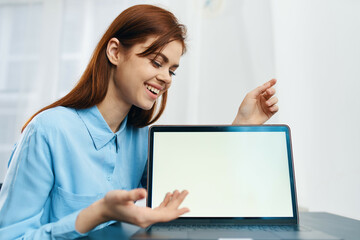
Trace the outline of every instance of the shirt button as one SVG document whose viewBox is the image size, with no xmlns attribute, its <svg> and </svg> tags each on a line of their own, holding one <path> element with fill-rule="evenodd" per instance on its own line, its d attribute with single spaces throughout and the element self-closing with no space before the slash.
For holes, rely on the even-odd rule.
<svg viewBox="0 0 360 240">
<path fill-rule="evenodd" d="M 111 179 L 111 177 L 109 176 L 107 176 L 107 180 L 110 181 Z"/>
</svg>

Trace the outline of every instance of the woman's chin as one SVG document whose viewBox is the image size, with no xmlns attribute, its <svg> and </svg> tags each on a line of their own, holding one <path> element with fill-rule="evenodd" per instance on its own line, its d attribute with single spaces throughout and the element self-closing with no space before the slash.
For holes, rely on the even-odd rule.
<svg viewBox="0 0 360 240">
<path fill-rule="evenodd" d="M 143 110 L 147 111 L 152 109 L 154 105 L 154 101 L 153 103 L 149 103 L 138 105 L 137 107 L 142 109 Z"/>
</svg>

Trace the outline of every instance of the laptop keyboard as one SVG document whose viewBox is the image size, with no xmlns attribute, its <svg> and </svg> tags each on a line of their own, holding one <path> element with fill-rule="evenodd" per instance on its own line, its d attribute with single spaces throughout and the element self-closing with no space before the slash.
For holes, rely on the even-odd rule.
<svg viewBox="0 0 360 240">
<path fill-rule="evenodd" d="M 258 230 L 265 231 L 277 232 L 292 231 L 310 231 L 310 229 L 303 226 L 295 226 L 273 225 L 220 225 L 216 224 L 212 225 L 204 224 L 206 225 L 179 225 L 178 224 L 174 225 L 153 226 L 151 230 L 155 230 L 178 231 L 186 231 L 207 230 L 205 229 L 214 230 L 237 230 L 256 231 L 260 231 Z"/>
</svg>

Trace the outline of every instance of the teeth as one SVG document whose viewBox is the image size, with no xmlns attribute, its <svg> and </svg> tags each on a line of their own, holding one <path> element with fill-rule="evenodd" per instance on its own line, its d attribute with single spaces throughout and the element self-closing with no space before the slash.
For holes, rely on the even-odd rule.
<svg viewBox="0 0 360 240">
<path fill-rule="evenodd" d="M 160 90 L 157 89 L 146 84 L 147 89 L 156 94 L 159 94 Z"/>
</svg>

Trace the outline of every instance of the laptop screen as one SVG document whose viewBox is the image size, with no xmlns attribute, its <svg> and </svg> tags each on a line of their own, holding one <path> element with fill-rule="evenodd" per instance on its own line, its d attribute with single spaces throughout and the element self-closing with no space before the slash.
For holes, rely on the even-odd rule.
<svg viewBox="0 0 360 240">
<path fill-rule="evenodd" d="M 155 207 L 159 206 L 167 192 L 186 189 L 190 192 L 181 206 L 187 207 L 191 210 L 181 218 L 291 218 L 296 217 L 296 204 L 292 165 L 291 145 L 288 127 L 283 125 L 263 125 L 261 126 L 164 126 L 155 126 L 150 129 L 149 168 L 149 194 L 148 205 Z"/>
</svg>

